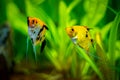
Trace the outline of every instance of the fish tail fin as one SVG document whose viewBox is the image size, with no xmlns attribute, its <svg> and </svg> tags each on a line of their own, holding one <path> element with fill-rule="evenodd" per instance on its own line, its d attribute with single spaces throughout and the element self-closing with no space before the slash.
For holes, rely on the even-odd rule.
<svg viewBox="0 0 120 80">
<path fill-rule="evenodd" d="M 101 60 L 101 58 L 93 54 L 87 54 L 97 59 Z"/>
<path fill-rule="evenodd" d="M 108 61 L 105 61 L 100 57 L 96 55 L 88 53 L 88 55 L 93 57 L 98 60 L 96 61 L 100 63 L 100 64 L 112 67 L 114 66 L 110 65 Z"/>
<path fill-rule="evenodd" d="M 93 54 L 88 51 L 86 53 L 89 55 L 87 56 L 91 56 L 95 58 L 95 59 L 102 60 L 99 56 Z"/>
<path fill-rule="evenodd" d="M 35 61 L 37 64 L 37 59 L 36 48 L 34 44 L 33 45 L 33 49 Z"/>
</svg>

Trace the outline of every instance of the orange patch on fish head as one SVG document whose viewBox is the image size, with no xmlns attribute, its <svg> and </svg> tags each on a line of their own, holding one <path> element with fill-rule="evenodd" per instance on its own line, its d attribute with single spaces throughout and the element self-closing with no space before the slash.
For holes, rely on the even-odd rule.
<svg viewBox="0 0 120 80">
<path fill-rule="evenodd" d="M 35 28 L 33 27 L 39 26 L 43 26 L 44 24 L 42 21 L 37 18 L 29 17 L 27 17 L 28 25 L 28 27 Z"/>
<path fill-rule="evenodd" d="M 27 19 L 28 23 L 28 27 L 34 28 L 35 27 L 37 22 L 35 18 L 29 17 Z"/>
<path fill-rule="evenodd" d="M 67 27 L 66 30 L 67 33 L 70 38 L 71 38 L 75 37 L 77 33 L 76 31 L 77 30 L 72 27 Z"/>
</svg>

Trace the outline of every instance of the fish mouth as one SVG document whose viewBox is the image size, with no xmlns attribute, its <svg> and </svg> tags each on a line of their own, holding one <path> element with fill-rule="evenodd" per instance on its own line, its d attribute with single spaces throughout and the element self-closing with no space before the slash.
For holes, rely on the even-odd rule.
<svg viewBox="0 0 120 80">
<path fill-rule="evenodd" d="M 65 30 L 68 36 L 69 34 L 70 36 L 68 28 L 65 28 Z"/>
<path fill-rule="evenodd" d="M 73 36 L 73 34 L 70 30 L 70 28 L 65 28 L 67 34 L 71 39 Z"/>
</svg>

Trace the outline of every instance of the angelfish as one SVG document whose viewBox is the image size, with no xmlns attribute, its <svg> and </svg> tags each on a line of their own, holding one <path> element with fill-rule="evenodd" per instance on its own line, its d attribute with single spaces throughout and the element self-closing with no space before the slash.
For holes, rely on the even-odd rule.
<svg viewBox="0 0 120 80">
<path fill-rule="evenodd" d="M 27 17 L 28 33 L 28 34 L 32 43 L 33 49 L 35 56 L 35 61 L 37 59 L 36 52 L 36 45 L 41 44 L 42 44 L 41 47 L 41 52 L 44 48 L 46 43 L 45 38 L 45 34 L 47 29 L 48 31 L 48 28 L 45 23 L 38 18 L 32 17 Z M 28 47 L 28 43 L 29 39 L 27 37 L 27 50 L 26 55 L 27 57 Z"/>
<path fill-rule="evenodd" d="M 82 48 L 88 52 L 89 52 L 89 49 L 92 44 L 93 46 L 93 39 L 92 39 L 90 34 L 89 31 L 91 29 L 85 26 L 73 26 L 71 27 L 67 27 L 66 30 L 67 35 L 70 37 L 73 43 L 78 45 Z"/>
</svg>

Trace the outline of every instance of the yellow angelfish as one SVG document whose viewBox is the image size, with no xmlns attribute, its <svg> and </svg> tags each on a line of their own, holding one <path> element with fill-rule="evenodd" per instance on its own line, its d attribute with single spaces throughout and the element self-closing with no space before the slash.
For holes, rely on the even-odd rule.
<svg viewBox="0 0 120 80">
<path fill-rule="evenodd" d="M 68 35 L 71 39 L 73 42 L 73 43 L 78 45 L 82 48 L 86 50 L 88 52 L 90 47 L 93 43 L 93 39 L 92 39 L 90 34 L 89 31 L 91 29 L 85 26 L 71 26 L 73 27 L 68 27 L 67 26 L 66 31 Z"/>
</svg>

